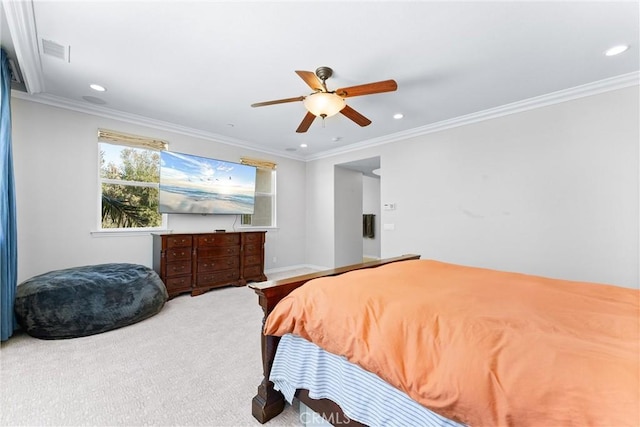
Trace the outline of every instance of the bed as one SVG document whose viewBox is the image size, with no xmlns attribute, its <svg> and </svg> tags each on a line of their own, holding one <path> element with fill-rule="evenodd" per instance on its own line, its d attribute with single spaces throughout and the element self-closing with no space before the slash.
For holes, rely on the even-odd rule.
<svg viewBox="0 0 640 427">
<path fill-rule="evenodd" d="M 254 286 L 265 315 L 262 339 L 263 380 L 252 403 L 252 413 L 262 424 L 277 415 L 294 396 L 333 424 L 397 425 L 546 426 L 554 425 L 631 426 L 640 424 L 639 317 L 639 290 L 608 285 L 568 281 L 419 259 L 418 255 L 407 255 Z M 401 419 L 406 413 L 414 422 Z"/>
</svg>

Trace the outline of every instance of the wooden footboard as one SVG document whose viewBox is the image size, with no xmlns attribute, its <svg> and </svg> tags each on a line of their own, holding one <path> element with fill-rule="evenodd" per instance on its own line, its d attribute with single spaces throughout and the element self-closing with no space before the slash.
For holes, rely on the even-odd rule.
<svg viewBox="0 0 640 427">
<path fill-rule="evenodd" d="M 250 288 L 254 289 L 259 298 L 259 303 L 263 310 L 264 314 L 262 326 L 270 313 L 278 302 L 295 289 L 315 278 L 334 276 L 356 270 L 377 267 L 391 263 L 408 260 L 419 259 L 420 255 L 409 254 L 397 257 L 357 264 L 276 281 L 271 281 L 249 284 Z M 282 412 L 285 403 L 283 395 L 273 388 L 273 384 L 269 380 L 269 376 L 280 337 L 265 335 L 261 333 L 263 372 L 264 377 L 258 388 L 257 394 L 252 401 L 252 415 L 261 423 L 265 423 Z M 312 404 L 307 404 L 311 409 L 315 409 Z"/>
</svg>

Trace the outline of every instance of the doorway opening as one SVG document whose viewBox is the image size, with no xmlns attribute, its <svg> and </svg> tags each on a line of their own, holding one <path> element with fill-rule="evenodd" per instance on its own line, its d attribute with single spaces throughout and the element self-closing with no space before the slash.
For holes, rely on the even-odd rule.
<svg viewBox="0 0 640 427">
<path fill-rule="evenodd" d="M 335 267 L 374 260 L 381 258 L 381 241 L 380 226 L 381 204 L 380 189 L 381 177 L 373 172 L 380 169 L 380 156 L 338 164 L 334 168 L 334 187 L 335 247 Z"/>
</svg>

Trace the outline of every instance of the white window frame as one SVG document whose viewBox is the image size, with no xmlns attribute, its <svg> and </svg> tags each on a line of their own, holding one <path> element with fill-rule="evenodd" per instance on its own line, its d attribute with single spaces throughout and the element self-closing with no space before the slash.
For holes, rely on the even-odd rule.
<svg viewBox="0 0 640 427">
<path fill-rule="evenodd" d="M 277 207 L 276 203 L 277 199 L 277 173 L 276 169 L 263 169 L 261 170 L 271 173 L 271 192 L 256 192 L 256 196 L 267 196 L 271 198 L 271 225 L 260 225 L 244 224 L 242 223 L 244 215 L 240 215 L 240 224 L 238 228 L 245 229 L 262 229 L 277 228 Z"/>
</svg>

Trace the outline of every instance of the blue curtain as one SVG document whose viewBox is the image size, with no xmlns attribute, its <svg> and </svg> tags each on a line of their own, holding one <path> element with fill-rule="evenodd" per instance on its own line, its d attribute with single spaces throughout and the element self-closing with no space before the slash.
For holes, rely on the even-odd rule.
<svg viewBox="0 0 640 427">
<path fill-rule="evenodd" d="M 11 118 L 10 101 L 11 79 L 8 58 L 4 50 L 0 48 L 1 56 L 0 109 L 0 323 L 1 341 L 7 340 L 17 327 L 14 311 L 15 294 L 17 283 L 17 261 L 15 189 L 13 171 L 11 129 Z"/>
</svg>

